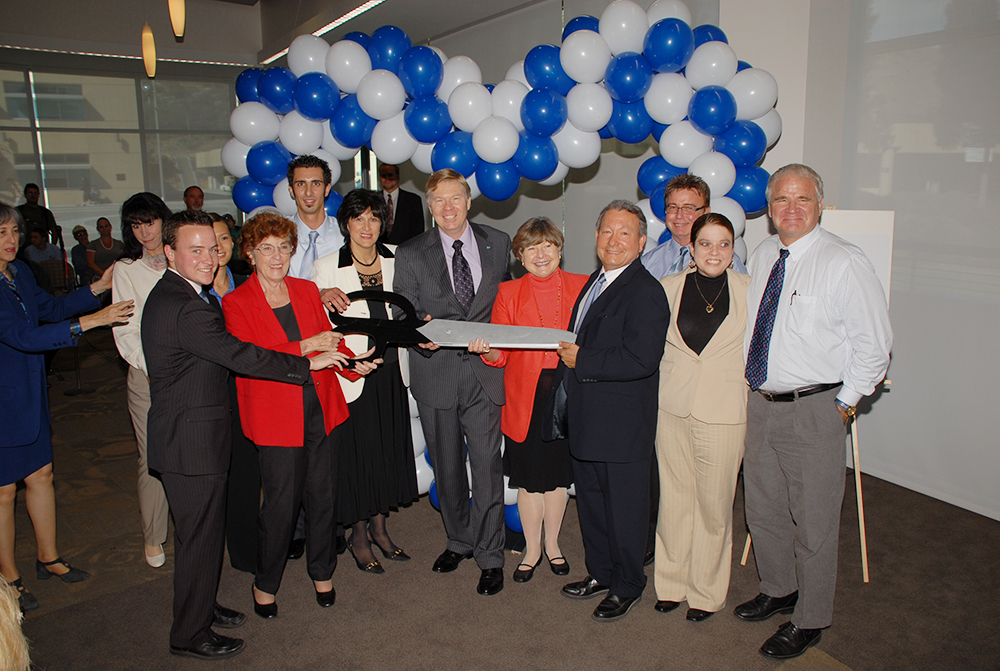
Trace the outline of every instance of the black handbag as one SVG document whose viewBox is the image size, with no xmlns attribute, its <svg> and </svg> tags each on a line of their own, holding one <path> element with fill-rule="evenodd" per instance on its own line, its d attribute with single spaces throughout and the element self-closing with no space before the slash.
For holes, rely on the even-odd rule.
<svg viewBox="0 0 1000 671">
<path fill-rule="evenodd" d="M 542 424 L 542 438 L 545 442 L 568 438 L 568 397 L 565 384 L 565 367 L 560 363 L 558 370 L 558 382 L 554 384 L 546 406 L 544 417 L 549 419 Z"/>
</svg>

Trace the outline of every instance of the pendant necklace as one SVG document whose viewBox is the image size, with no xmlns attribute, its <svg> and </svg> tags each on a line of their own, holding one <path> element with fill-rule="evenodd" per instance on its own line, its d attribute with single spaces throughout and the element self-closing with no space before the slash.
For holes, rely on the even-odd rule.
<svg viewBox="0 0 1000 671">
<path fill-rule="evenodd" d="M 703 299 L 707 304 L 705 309 L 707 313 L 711 314 L 714 310 L 714 304 L 721 296 L 722 292 L 726 289 L 728 282 L 728 275 L 724 280 L 722 288 L 713 301 L 709 302 L 700 288 L 700 285 L 698 281 L 698 273 L 695 271 L 695 280 L 696 288 Z"/>
</svg>

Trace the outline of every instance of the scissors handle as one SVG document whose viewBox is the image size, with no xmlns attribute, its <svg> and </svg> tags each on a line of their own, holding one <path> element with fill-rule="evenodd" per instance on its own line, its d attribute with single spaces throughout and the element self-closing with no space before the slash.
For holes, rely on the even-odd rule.
<svg viewBox="0 0 1000 671">
<path fill-rule="evenodd" d="M 377 290 L 361 290 L 346 294 L 349 301 L 368 300 L 395 304 L 404 310 L 405 320 L 393 321 L 390 313 L 389 320 L 348 317 L 333 311 L 329 312 L 331 321 L 342 329 L 338 329 L 345 334 L 361 334 L 370 336 L 375 342 L 375 349 L 371 355 L 362 359 L 354 359 L 345 364 L 345 368 L 353 370 L 357 361 L 369 361 L 383 357 L 389 343 L 386 337 L 388 331 L 401 336 L 405 330 L 407 338 L 398 338 L 401 344 L 408 344 L 412 342 L 428 342 L 414 329 L 423 323 L 417 318 L 415 308 L 409 300 L 397 293 Z"/>
</svg>

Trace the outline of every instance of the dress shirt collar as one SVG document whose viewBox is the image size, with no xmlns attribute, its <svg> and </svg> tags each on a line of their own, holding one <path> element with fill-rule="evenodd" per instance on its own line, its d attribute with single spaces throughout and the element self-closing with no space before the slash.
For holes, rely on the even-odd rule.
<svg viewBox="0 0 1000 671">
<path fill-rule="evenodd" d="M 471 252 L 465 251 L 474 246 L 477 248 L 475 253 L 478 257 L 478 250 L 471 224 L 467 220 L 465 230 L 458 239 L 462 241 L 463 245 L 463 254 L 467 255 Z M 437 228 L 446 256 L 450 259 L 453 254 L 453 243 L 455 239 L 448 235 L 441 229 Z"/>
<path fill-rule="evenodd" d="M 602 273 L 605 275 L 606 281 L 602 289 L 602 293 L 632 264 L 630 264 L 617 269 L 609 271 L 604 271 L 602 268 Z"/>
<path fill-rule="evenodd" d="M 789 250 L 789 259 L 793 262 L 799 260 L 816 241 L 820 235 L 820 227 L 818 224 L 813 230 L 798 239 L 789 245 L 784 246 L 778 237 L 778 250 L 785 248 Z"/>
<path fill-rule="evenodd" d="M 182 275 L 174 268 L 171 267 L 167 269 L 174 273 L 190 285 L 194 289 L 195 293 L 201 297 L 201 293 L 203 289 L 202 285 L 196 283 L 190 280 Z"/>
</svg>

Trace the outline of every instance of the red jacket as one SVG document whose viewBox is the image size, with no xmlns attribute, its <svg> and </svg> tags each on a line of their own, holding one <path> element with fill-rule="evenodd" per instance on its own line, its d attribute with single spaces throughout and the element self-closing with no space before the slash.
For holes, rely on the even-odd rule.
<svg viewBox="0 0 1000 671">
<path fill-rule="evenodd" d="M 238 377 L 237 387 L 242 427 L 245 435 L 256 444 L 267 446 L 301 446 L 304 442 L 303 392 L 301 387 L 286 383 Z M 301 353 L 299 341 L 290 342 L 264 295 L 259 281 L 254 274 L 238 288 L 226 295 L 222 302 L 227 330 L 240 339 L 271 350 L 297 355 Z M 331 326 L 320 300 L 317 286 L 309 281 L 286 276 L 285 282 L 302 339 L 330 330 Z M 311 373 L 323 409 L 325 429 L 328 433 L 349 417 L 348 408 L 334 369 L 325 369 Z M 351 356 L 355 356 L 341 340 L 338 350 Z M 359 377 L 354 373 L 346 372 L 345 376 L 352 380 Z"/>
<path fill-rule="evenodd" d="M 543 365 L 545 350 L 501 350 L 499 359 L 494 364 L 484 360 L 488 365 L 505 368 L 504 379 L 506 403 L 503 407 L 501 427 L 503 434 L 518 442 L 525 440 L 530 422 L 535 392 Z M 542 327 L 538 308 L 532 293 L 529 274 L 519 279 L 501 283 L 493 306 L 491 323 L 534 327 Z M 559 329 L 568 330 L 572 310 L 580 292 L 588 280 L 588 276 L 564 272 L 560 269 L 556 271 L 562 284 L 562 290 Z M 555 315 L 546 315 L 546 327 L 552 327 L 551 319 Z"/>
</svg>

